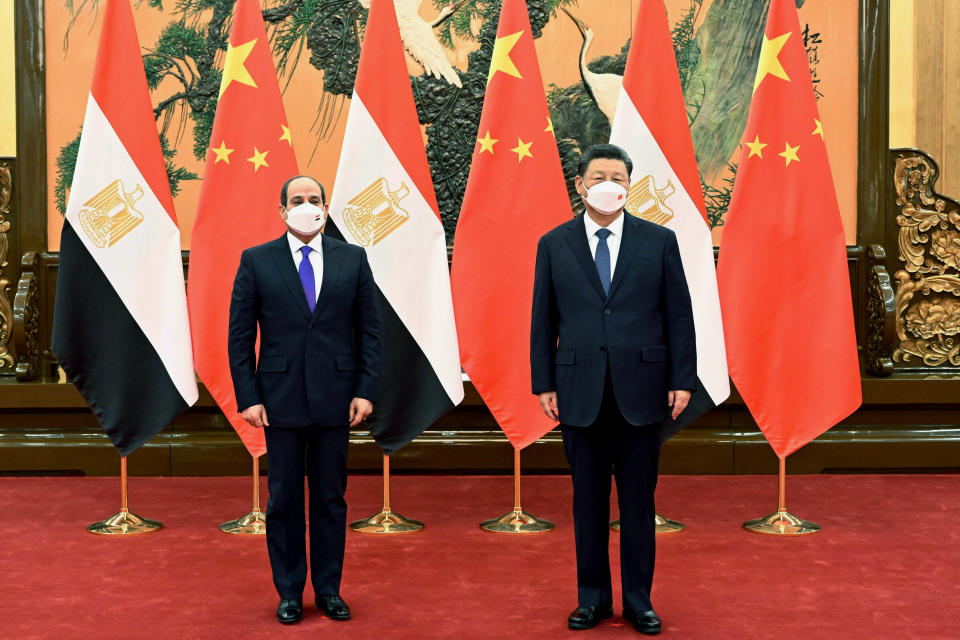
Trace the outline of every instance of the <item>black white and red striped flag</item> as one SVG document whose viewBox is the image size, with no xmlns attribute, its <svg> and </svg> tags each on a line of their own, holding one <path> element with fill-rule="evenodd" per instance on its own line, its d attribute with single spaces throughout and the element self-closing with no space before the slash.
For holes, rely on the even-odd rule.
<svg viewBox="0 0 960 640">
<path fill-rule="evenodd" d="M 180 235 L 129 0 L 108 0 L 62 234 L 53 333 L 53 350 L 70 381 L 76 385 L 122 456 L 130 453 L 158 433 L 174 416 L 196 402 L 198 395 L 192 352 L 180 248 Z"/>
</svg>

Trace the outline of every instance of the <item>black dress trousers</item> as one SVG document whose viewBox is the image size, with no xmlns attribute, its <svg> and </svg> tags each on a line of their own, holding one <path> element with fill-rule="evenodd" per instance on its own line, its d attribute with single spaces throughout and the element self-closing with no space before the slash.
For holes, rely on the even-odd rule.
<svg viewBox="0 0 960 640">
<path fill-rule="evenodd" d="M 587 428 L 561 425 L 565 451 L 571 467 L 574 492 L 573 506 L 577 564 L 579 606 L 608 606 L 613 602 L 609 556 L 609 536 L 611 475 L 616 478 L 621 526 L 621 577 L 624 608 L 639 612 L 653 609 L 650 597 L 655 562 L 655 516 L 654 493 L 657 481 L 660 446 L 659 425 L 633 426 L 623 418 L 617 406 L 608 371 L 601 409 L 595 422 Z"/>
<path fill-rule="evenodd" d="M 311 579 L 315 594 L 339 594 L 344 554 L 346 522 L 346 503 L 344 498 L 347 482 L 346 462 L 349 438 L 349 427 L 310 427 L 298 428 L 264 427 L 268 459 L 268 477 L 269 497 L 266 514 L 266 538 L 275 587 L 281 598 L 302 598 L 307 573 L 304 477 L 306 473 L 309 486 L 310 557 Z"/>
</svg>

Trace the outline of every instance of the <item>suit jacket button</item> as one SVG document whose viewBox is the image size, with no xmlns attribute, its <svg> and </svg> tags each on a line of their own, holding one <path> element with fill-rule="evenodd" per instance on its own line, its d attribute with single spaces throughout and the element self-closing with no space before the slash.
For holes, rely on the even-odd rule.
<svg viewBox="0 0 960 640">
<path fill-rule="evenodd" d="M 611 311 L 608 307 L 607 309 L 604 309 L 604 315 L 607 316 L 611 315 L 612 312 Z"/>
</svg>

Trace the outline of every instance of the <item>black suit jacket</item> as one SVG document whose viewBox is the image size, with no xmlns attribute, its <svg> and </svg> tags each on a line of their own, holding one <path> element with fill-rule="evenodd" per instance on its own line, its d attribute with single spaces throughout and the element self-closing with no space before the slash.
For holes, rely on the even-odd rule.
<svg viewBox="0 0 960 640">
<path fill-rule="evenodd" d="M 239 411 L 257 404 L 265 405 L 270 426 L 297 427 L 312 425 L 338 426 L 347 424 L 350 400 L 355 396 L 376 402 L 381 364 L 381 316 L 375 283 L 364 249 L 324 236 L 322 240 L 323 275 L 316 307 L 311 315 L 285 233 L 276 240 L 244 250 L 236 276 L 231 300 L 228 345 L 230 366 Z M 260 331 L 259 362 L 255 353 L 258 324 Z"/>
<path fill-rule="evenodd" d="M 539 241 L 536 263 L 531 326 L 531 365 L 533 393 L 557 391 L 560 422 L 572 426 L 590 426 L 600 411 L 608 365 L 616 401 L 624 418 L 634 426 L 661 422 L 668 416 L 667 390 L 693 390 L 697 388 L 695 335 L 691 303 L 675 235 L 671 230 L 624 213 L 625 219 L 619 252 L 608 295 L 604 295 L 587 239 L 582 215 L 548 232 Z"/>
</svg>

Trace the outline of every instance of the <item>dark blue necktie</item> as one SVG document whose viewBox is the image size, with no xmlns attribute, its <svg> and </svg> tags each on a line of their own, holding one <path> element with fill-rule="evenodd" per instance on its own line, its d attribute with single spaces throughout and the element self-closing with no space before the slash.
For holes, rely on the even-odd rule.
<svg viewBox="0 0 960 640">
<path fill-rule="evenodd" d="M 605 228 L 601 228 L 596 231 L 596 234 L 599 239 L 595 254 L 595 263 L 603 290 L 605 295 L 609 294 L 609 290 L 611 281 L 611 259 L 607 239 L 611 235 L 611 231 Z"/>
<path fill-rule="evenodd" d="M 305 245 L 300 250 L 303 257 L 299 266 L 299 275 L 310 312 L 313 313 L 317 300 L 316 296 L 315 279 L 314 272 L 308 256 L 312 250 L 311 247 Z"/>
</svg>

